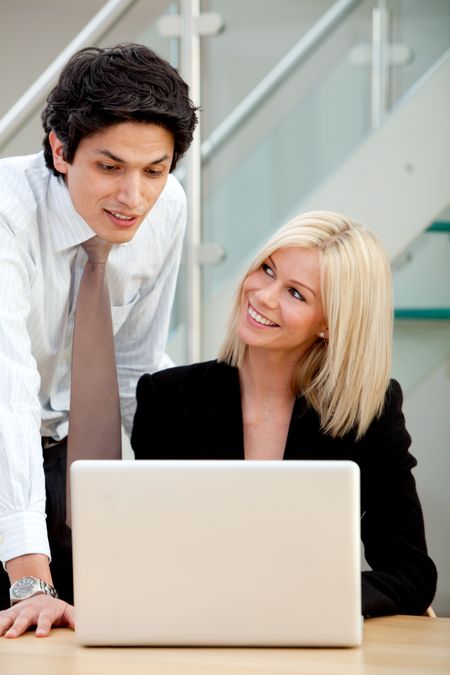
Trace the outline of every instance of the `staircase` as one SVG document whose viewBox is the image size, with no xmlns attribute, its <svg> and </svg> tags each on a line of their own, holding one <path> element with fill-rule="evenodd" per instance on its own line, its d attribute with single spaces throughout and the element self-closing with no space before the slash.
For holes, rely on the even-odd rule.
<svg viewBox="0 0 450 675">
<path fill-rule="evenodd" d="M 375 231 L 385 244 L 392 260 L 395 276 L 407 267 L 409 275 L 416 276 L 415 256 L 410 251 L 423 247 L 421 233 L 428 229 L 424 242 L 429 236 L 435 241 L 448 241 L 448 232 L 443 224 L 429 226 L 450 204 L 450 135 L 448 121 L 450 117 L 450 52 L 446 52 L 423 76 L 406 96 L 398 102 L 381 127 L 369 133 L 352 154 L 315 189 L 288 212 L 276 226 L 298 211 L 321 209 L 335 210 L 350 215 Z M 228 264 L 227 276 L 218 269 L 205 272 L 212 276 L 211 290 L 206 302 L 207 327 L 205 338 L 206 356 L 213 356 L 220 342 L 238 274 L 266 238 L 265 232 L 253 245 L 243 246 L 243 239 L 256 239 L 254 229 L 240 226 L 244 233 L 238 233 L 239 249 L 243 253 L 238 260 Z M 397 319 L 406 318 L 406 308 L 410 319 L 445 317 L 448 310 L 439 312 L 420 307 L 414 303 L 405 307 L 398 306 Z M 437 267 L 448 265 L 450 249 L 436 244 L 441 256 Z M 263 204 L 270 193 L 270 184 L 261 187 Z M 231 242 L 234 233 L 230 224 L 225 238 Z M 226 223 L 218 224 L 216 230 L 227 230 Z M 230 218 L 228 205 L 221 218 Z M 408 382 L 417 382 L 418 376 L 406 378 Z M 450 307 L 450 296 L 441 308 Z M 405 328 L 396 331 L 396 337 L 404 334 Z M 446 328 L 435 329 L 445 335 Z M 444 282 L 441 287 L 449 289 L 449 285 Z M 225 199 L 220 194 L 220 204 Z M 413 308 L 417 314 L 411 316 Z"/>
</svg>

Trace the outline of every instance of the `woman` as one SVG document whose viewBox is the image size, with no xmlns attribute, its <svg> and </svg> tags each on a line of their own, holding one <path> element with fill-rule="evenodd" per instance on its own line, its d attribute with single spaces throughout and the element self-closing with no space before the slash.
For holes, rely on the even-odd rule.
<svg viewBox="0 0 450 675">
<path fill-rule="evenodd" d="M 436 570 L 427 554 L 422 514 L 411 470 L 417 463 L 408 451 L 411 440 L 403 421 L 401 388 L 395 380 L 389 381 L 392 334 L 392 296 L 390 268 L 385 252 L 373 234 L 338 213 L 314 212 L 298 215 L 274 235 L 253 262 L 240 285 L 226 338 L 218 360 L 166 370 L 152 375 L 144 375 L 139 382 L 132 443 L 137 459 L 338 459 L 355 460 L 361 471 L 361 528 L 366 558 L 373 571 L 364 572 L 362 582 L 363 616 L 398 613 L 422 614 L 431 603 L 436 586 Z"/>
</svg>

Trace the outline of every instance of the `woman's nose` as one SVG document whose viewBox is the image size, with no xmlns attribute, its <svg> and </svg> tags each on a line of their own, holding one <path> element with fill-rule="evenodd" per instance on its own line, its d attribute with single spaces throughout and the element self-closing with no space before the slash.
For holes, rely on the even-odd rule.
<svg viewBox="0 0 450 675">
<path fill-rule="evenodd" d="M 278 297 L 279 293 L 276 282 L 272 282 L 263 288 L 257 291 L 257 297 L 260 303 L 264 304 L 268 307 L 273 308 L 277 306 L 279 301 Z"/>
</svg>

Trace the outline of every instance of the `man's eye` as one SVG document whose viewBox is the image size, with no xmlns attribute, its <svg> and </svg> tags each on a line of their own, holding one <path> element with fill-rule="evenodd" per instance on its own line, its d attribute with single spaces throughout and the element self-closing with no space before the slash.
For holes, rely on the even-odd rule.
<svg viewBox="0 0 450 675">
<path fill-rule="evenodd" d="M 109 173 L 113 173 L 116 169 L 117 167 L 114 165 L 99 163 L 98 166 L 102 171 Z"/>
<path fill-rule="evenodd" d="M 160 177 L 163 175 L 163 171 L 161 170 L 148 169 L 146 172 L 148 176 L 155 178 Z"/>
</svg>

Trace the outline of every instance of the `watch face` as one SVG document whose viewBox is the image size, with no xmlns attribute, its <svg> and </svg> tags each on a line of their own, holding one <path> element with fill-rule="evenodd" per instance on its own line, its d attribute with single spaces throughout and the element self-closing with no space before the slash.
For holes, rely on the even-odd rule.
<svg viewBox="0 0 450 675">
<path fill-rule="evenodd" d="M 26 598 L 36 590 L 36 580 L 32 577 L 23 577 L 17 581 L 14 585 L 13 591 L 15 597 L 22 597 Z"/>
</svg>

